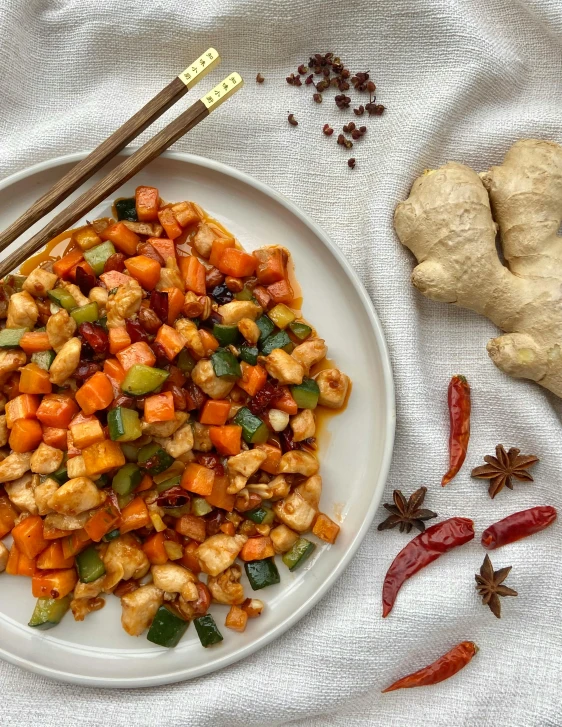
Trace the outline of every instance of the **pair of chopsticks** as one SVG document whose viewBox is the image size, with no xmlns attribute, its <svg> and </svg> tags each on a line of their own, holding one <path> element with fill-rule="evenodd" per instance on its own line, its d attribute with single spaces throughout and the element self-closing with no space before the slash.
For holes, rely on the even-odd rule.
<svg viewBox="0 0 562 727">
<path fill-rule="evenodd" d="M 151 139 L 53 218 L 46 226 L 0 263 L 0 278 L 2 278 L 39 250 L 50 240 L 66 230 L 190 130 L 242 87 L 243 81 L 238 73 L 232 73 L 192 105 Z M 72 169 L 0 235 L 0 251 L 2 251 L 23 233 L 65 199 L 181 98 L 220 62 L 220 56 L 214 48 L 210 48 L 175 78 L 141 109 Z"/>
</svg>

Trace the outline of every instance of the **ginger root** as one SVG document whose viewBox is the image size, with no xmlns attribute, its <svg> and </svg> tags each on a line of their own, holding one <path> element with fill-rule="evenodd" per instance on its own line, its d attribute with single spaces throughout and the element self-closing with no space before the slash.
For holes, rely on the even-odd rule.
<svg viewBox="0 0 562 727">
<path fill-rule="evenodd" d="M 451 162 L 436 170 L 427 172 L 415 180 L 409 198 L 397 206 L 394 218 L 395 229 L 402 244 L 411 250 L 419 263 L 412 273 L 412 283 L 422 294 L 433 300 L 455 304 L 485 315 L 506 333 L 488 342 L 487 351 L 498 369 L 514 377 L 531 379 L 562 398 L 562 239 L 558 233 L 562 218 L 562 146 L 551 142 L 535 140 L 519 140 L 507 152 L 503 164 L 479 175 L 467 166 Z M 505 265 L 501 262 L 496 249 L 496 238 L 499 230 Z"/>
</svg>

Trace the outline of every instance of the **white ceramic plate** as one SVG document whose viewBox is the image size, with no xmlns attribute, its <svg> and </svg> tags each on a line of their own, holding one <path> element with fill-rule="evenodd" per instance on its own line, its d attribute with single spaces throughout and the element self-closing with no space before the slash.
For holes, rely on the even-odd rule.
<svg viewBox="0 0 562 727">
<path fill-rule="evenodd" d="M 395 421 L 394 395 L 391 368 L 380 323 L 365 289 L 342 254 L 321 229 L 290 201 L 253 178 L 219 163 L 184 153 L 164 154 L 112 196 L 132 196 L 138 183 L 157 186 L 166 200 L 194 200 L 231 230 L 249 250 L 265 244 L 282 244 L 291 251 L 304 297 L 303 312 L 327 341 L 330 356 L 354 383 L 348 407 L 340 416 L 332 417 L 320 440 L 321 468 L 324 485 L 321 509 L 332 517 L 341 516 L 341 532 L 335 546 L 320 543 L 306 566 L 292 574 L 280 563 L 281 583 L 255 594 L 267 604 L 260 619 L 250 620 L 244 634 L 234 633 L 223 627 L 227 606 L 213 606 L 211 610 L 225 639 L 219 646 L 202 648 L 192 626 L 177 647 L 169 650 L 154 646 L 143 637 L 129 637 L 120 626 L 120 603 L 109 595 L 105 608 L 76 623 L 69 613 L 57 627 L 43 633 L 26 627 L 35 603 L 28 578 L 0 575 L 0 656 L 18 666 L 63 681 L 98 687 L 139 687 L 159 685 L 199 676 L 230 664 L 250 654 L 276 638 L 305 615 L 330 588 L 351 559 L 367 531 L 380 500 L 391 459 Z M 5 228 L 83 156 L 79 154 L 54 159 L 7 178 L 0 185 L 0 229 Z M 108 213 L 109 204 L 104 204 L 88 215 L 89 220 Z M 29 231 L 28 237 L 42 226 L 40 222 Z M 245 591 L 252 593 L 244 575 Z"/>
</svg>

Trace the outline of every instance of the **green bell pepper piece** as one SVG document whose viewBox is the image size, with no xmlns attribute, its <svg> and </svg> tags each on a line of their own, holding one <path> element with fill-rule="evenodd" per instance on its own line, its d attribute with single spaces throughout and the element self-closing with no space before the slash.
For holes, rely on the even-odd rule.
<svg viewBox="0 0 562 727">
<path fill-rule="evenodd" d="M 207 614 L 197 618 L 193 621 L 198 635 L 200 639 L 202 646 L 207 647 L 222 641 L 223 637 L 217 627 L 217 626 L 211 614 Z"/>
<path fill-rule="evenodd" d="M 0 331 L 0 348 L 5 349 L 15 348 L 19 346 L 20 341 L 22 337 L 29 329 L 27 328 L 12 328 L 10 329 L 6 328 Z"/>
<path fill-rule="evenodd" d="M 264 422 L 250 411 L 247 407 L 242 407 L 233 419 L 234 423 L 242 427 L 242 436 L 247 443 L 257 444 L 266 442 L 269 437 L 269 431 Z"/>
<path fill-rule="evenodd" d="M 66 290 L 61 288 L 55 288 L 55 289 L 48 291 L 48 297 L 56 304 L 68 311 L 70 311 L 77 307 L 76 301 L 72 295 Z"/>
<path fill-rule="evenodd" d="M 185 374 L 190 374 L 197 363 L 186 348 L 183 348 L 180 352 L 177 359 L 176 364 L 179 369 Z"/>
<path fill-rule="evenodd" d="M 127 495 L 133 492 L 140 483 L 142 479 L 142 474 L 140 469 L 137 464 L 131 463 L 127 463 L 119 469 L 113 478 L 112 483 L 112 487 L 115 492 L 120 495 Z"/>
<path fill-rule="evenodd" d="M 124 220 L 137 222 L 138 218 L 136 208 L 136 201 L 134 197 L 132 198 L 123 198 L 116 200 L 114 204 L 118 221 Z"/>
<path fill-rule="evenodd" d="M 300 567 L 310 556 L 314 551 L 317 545 L 304 538 L 299 538 L 294 544 L 289 551 L 284 554 L 282 558 L 283 561 L 290 571 L 293 571 Z"/>
<path fill-rule="evenodd" d="M 80 581 L 84 583 L 89 583 L 94 581 L 104 575 L 106 571 L 104 565 L 95 546 L 92 545 L 76 555 L 76 564 Z"/>
<path fill-rule="evenodd" d="M 268 316 L 278 328 L 283 329 L 287 328 L 288 325 L 294 321 L 296 317 L 293 311 L 287 306 L 283 304 L 277 304 L 275 307 L 268 311 Z"/>
<path fill-rule="evenodd" d="M 200 517 L 205 515 L 211 512 L 213 508 L 208 503 L 205 498 L 201 497 L 195 497 L 192 501 L 192 514 Z"/>
<path fill-rule="evenodd" d="M 269 355 L 274 349 L 283 349 L 289 353 L 294 346 L 286 331 L 283 330 L 269 336 L 262 344 L 261 351 L 264 356 Z"/>
<path fill-rule="evenodd" d="M 298 385 L 294 385 L 290 387 L 291 394 L 293 397 L 299 408 L 315 409 L 318 403 L 320 392 L 318 385 L 315 380 L 308 378 L 304 378 L 302 383 Z"/>
<path fill-rule="evenodd" d="M 158 493 L 164 492 L 164 491 L 180 484 L 181 478 L 180 474 L 175 476 L 171 477 L 160 483 L 156 485 Z"/>
<path fill-rule="evenodd" d="M 153 643 L 165 647 L 172 648 L 177 645 L 189 626 L 189 621 L 184 620 L 174 613 L 167 607 L 163 605 L 158 609 L 147 634 L 147 639 Z"/>
<path fill-rule="evenodd" d="M 257 365 L 259 352 L 257 347 L 253 347 L 246 343 L 243 343 L 240 348 L 240 359 L 253 366 Z"/>
<path fill-rule="evenodd" d="M 236 344 L 240 339 L 240 333 L 236 325 L 224 325 L 215 323 L 212 331 L 214 336 L 222 347 L 232 344 Z"/>
<path fill-rule="evenodd" d="M 141 468 L 151 475 L 155 475 L 165 471 L 173 464 L 174 460 L 165 450 L 161 448 L 155 441 L 143 446 L 139 451 L 137 462 Z"/>
<path fill-rule="evenodd" d="M 142 364 L 135 364 L 129 369 L 121 386 L 123 392 L 136 396 L 141 396 L 153 392 L 163 384 L 169 376 L 168 372 L 161 369 L 155 368 Z"/>
<path fill-rule="evenodd" d="M 233 380 L 241 378 L 242 374 L 239 362 L 231 352 L 230 350 L 224 349 L 220 349 L 211 355 L 211 359 L 215 375 L 220 378 L 224 378 L 228 380 Z"/>
<path fill-rule="evenodd" d="M 48 371 L 54 360 L 56 355 L 53 350 L 47 350 L 38 352 L 32 354 L 31 361 L 37 365 L 44 370 Z"/>
<path fill-rule="evenodd" d="M 289 329 L 299 340 L 303 341 L 307 339 L 311 335 L 312 331 L 311 327 L 301 322 L 296 321 L 289 324 Z"/>
<path fill-rule="evenodd" d="M 266 559 L 247 562 L 244 565 L 247 577 L 253 590 L 259 590 L 265 587 L 280 583 L 280 578 L 279 573 L 273 558 L 266 558 Z"/>
<path fill-rule="evenodd" d="M 102 541 L 105 542 L 110 542 L 120 536 L 120 532 L 119 528 L 117 528 L 107 533 L 102 537 Z"/>
<path fill-rule="evenodd" d="M 60 599 L 42 598 L 38 598 L 31 618 L 28 624 L 29 626 L 43 630 L 46 630 L 58 625 L 69 608 L 72 596 L 68 595 Z"/>
<path fill-rule="evenodd" d="M 106 262 L 116 251 L 114 246 L 109 240 L 84 252 L 84 258 L 92 268 L 96 276 L 101 275 L 104 271 L 104 267 Z"/>
<path fill-rule="evenodd" d="M 269 319 L 267 315 L 263 315 L 255 321 L 260 331 L 260 337 L 258 343 L 261 344 L 274 332 L 275 326 L 273 322 Z"/>
<path fill-rule="evenodd" d="M 260 505 L 256 508 L 245 513 L 245 516 L 249 519 L 258 524 L 271 524 L 274 518 L 274 514 L 272 510 L 268 508 L 264 507 Z"/>
<path fill-rule="evenodd" d="M 133 441 L 142 436 L 142 431 L 138 412 L 134 410 L 123 407 L 116 407 L 108 412 L 107 419 L 109 431 L 110 439 L 114 441 L 124 442 Z"/>
<path fill-rule="evenodd" d="M 81 307 L 75 308 L 71 311 L 71 315 L 76 322 L 77 326 L 87 322 L 93 323 L 98 320 L 99 311 L 97 302 L 92 302 Z"/>
</svg>

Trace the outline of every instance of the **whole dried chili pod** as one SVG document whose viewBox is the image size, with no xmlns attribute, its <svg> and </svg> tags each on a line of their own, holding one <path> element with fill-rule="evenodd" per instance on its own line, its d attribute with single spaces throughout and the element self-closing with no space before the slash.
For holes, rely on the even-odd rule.
<svg viewBox="0 0 562 727">
<path fill-rule="evenodd" d="M 453 517 L 429 528 L 412 539 L 396 556 L 385 577 L 382 596 L 383 604 L 383 617 L 389 616 L 399 591 L 404 582 L 420 570 L 435 560 L 443 554 L 458 546 L 465 544 L 474 538 L 474 524 L 471 519 L 459 517 Z"/>
<path fill-rule="evenodd" d="M 382 691 L 384 693 L 400 689 L 431 685 L 439 683 L 451 677 L 466 666 L 472 659 L 478 651 L 478 648 L 474 642 L 465 641 L 458 644 L 445 654 L 432 663 L 415 672 L 400 679 Z"/>
<path fill-rule="evenodd" d="M 470 435 L 470 417 L 471 405 L 469 384 L 464 376 L 456 375 L 451 378 L 448 389 L 448 403 L 450 418 L 449 457 L 449 469 L 442 479 L 442 487 L 452 480 L 459 471 L 465 459 Z"/>
<path fill-rule="evenodd" d="M 481 543 L 485 549 L 491 550 L 516 541 L 541 531 L 550 525 L 556 520 L 557 512 L 555 508 L 550 506 L 539 506 L 514 513 L 488 527 L 482 534 Z"/>
</svg>

